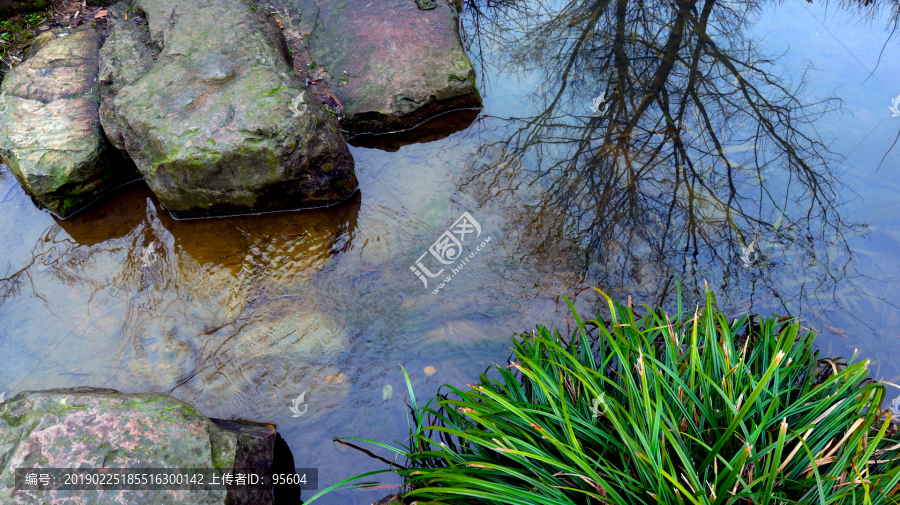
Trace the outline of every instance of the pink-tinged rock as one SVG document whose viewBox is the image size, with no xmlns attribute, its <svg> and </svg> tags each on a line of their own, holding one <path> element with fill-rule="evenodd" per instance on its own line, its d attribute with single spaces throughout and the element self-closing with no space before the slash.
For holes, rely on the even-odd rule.
<svg viewBox="0 0 900 505">
<path fill-rule="evenodd" d="M 481 106 L 481 99 L 475 85 L 474 69 L 462 46 L 458 28 L 459 21 L 456 9 L 446 0 L 437 0 L 435 8 L 421 10 L 415 0 L 290 0 L 301 12 L 314 3 L 319 13 L 309 41 L 309 49 L 316 66 L 326 68 L 332 80 L 331 92 L 337 97 L 344 109 L 341 126 L 352 133 L 390 131 L 411 128 L 431 117 L 450 110 Z M 425 8 L 435 5 L 431 2 L 421 2 Z"/>
<path fill-rule="evenodd" d="M 98 30 L 87 26 L 73 29 L 63 28 L 46 31 L 33 40 L 27 59 L 9 72 L 0 86 L 0 160 L 8 165 L 22 187 L 37 203 L 63 218 L 76 213 L 104 194 L 122 185 L 141 178 L 134 166 L 126 161 L 110 146 L 101 127 L 99 115 L 98 59 L 102 36 Z"/>
<path fill-rule="evenodd" d="M 197 468 L 229 470 L 238 467 L 271 468 L 276 428 L 271 425 L 247 425 L 233 421 L 211 420 L 186 403 L 160 393 L 129 394 L 106 388 L 77 388 L 22 392 L 0 405 L 0 503 L 7 504 L 181 504 L 271 503 L 271 493 L 241 496 L 237 501 L 225 491 L 191 491 L 185 490 L 31 491 L 14 489 L 16 468 L 175 468 L 182 469 Z"/>
</svg>

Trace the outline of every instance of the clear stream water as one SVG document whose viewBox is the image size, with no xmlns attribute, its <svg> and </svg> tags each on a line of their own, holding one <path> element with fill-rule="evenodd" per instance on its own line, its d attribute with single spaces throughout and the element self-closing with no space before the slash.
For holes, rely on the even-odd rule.
<svg viewBox="0 0 900 505">
<path fill-rule="evenodd" d="M 677 4 L 632 0 L 540 4 L 474 1 L 465 5 L 464 38 L 477 69 L 484 110 L 445 118 L 406 138 L 372 137 L 351 140 L 361 189 L 350 201 L 330 209 L 190 221 L 173 221 L 143 184 L 126 186 L 65 222 L 35 207 L 8 171 L 0 175 L 0 386 L 9 396 L 24 390 L 83 385 L 168 393 L 196 406 L 209 417 L 275 422 L 292 449 L 297 467 L 319 468 L 320 488 L 385 464 L 331 442 L 334 436 L 362 436 L 388 441 L 406 438 L 406 394 L 400 365 L 407 369 L 419 397 L 431 396 L 444 382 L 463 386 L 494 363 L 507 363 L 510 335 L 541 323 L 571 332 L 572 319 L 560 295 L 567 295 L 584 314 L 606 310 L 593 285 L 622 300 L 672 307 L 677 278 L 684 284 L 686 303 L 694 303 L 708 284 L 728 313 L 792 314 L 818 332 L 818 343 L 827 355 L 872 358 L 874 377 L 899 384 L 900 332 L 900 207 L 896 140 L 900 119 L 890 108 L 900 92 L 900 38 L 890 38 L 890 12 L 865 16 L 855 6 L 791 0 L 779 4 L 739 0 L 698 2 L 692 16 L 680 16 Z M 440 270 L 428 249 L 465 211 L 480 225 L 481 235 L 460 242 L 466 257 L 491 238 L 436 295 L 437 277 L 426 287 L 410 268 L 420 257 L 430 271 Z M 320 503 L 369 504 L 392 490 L 333 493 Z M 292 418 L 291 401 L 305 391 L 308 411 Z M 144 267 L 142 252 L 155 242 L 157 259 Z M 747 267 L 740 256 L 752 242 L 756 251 Z M 446 259 L 460 250 L 442 249 Z"/>
</svg>

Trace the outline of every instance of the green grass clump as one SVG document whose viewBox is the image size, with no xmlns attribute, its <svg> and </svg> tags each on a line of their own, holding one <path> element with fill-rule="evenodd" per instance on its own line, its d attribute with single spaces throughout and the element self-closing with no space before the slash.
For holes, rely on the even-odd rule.
<svg viewBox="0 0 900 505">
<path fill-rule="evenodd" d="M 0 38 L 4 43 L 0 44 L 0 79 L 24 57 L 24 51 L 32 41 L 36 34 L 36 28 L 41 20 L 48 14 L 45 9 L 50 7 L 44 2 L 36 2 L 6 5 L 0 0 Z M 4 8 L 13 9 L 11 5 L 15 5 L 16 12 L 26 12 L 39 9 L 43 11 L 25 15 L 13 15 L 12 11 L 3 16 Z"/>
<path fill-rule="evenodd" d="M 25 19 L 30 25 L 34 26 L 38 26 L 41 20 L 45 19 L 44 18 L 41 14 L 37 13 L 33 13 L 26 16 L 25 15 Z"/>
<path fill-rule="evenodd" d="M 747 316 L 728 322 L 709 292 L 704 307 L 671 315 L 645 306 L 642 313 L 608 299 L 611 319 L 583 321 L 575 314 L 578 330 L 568 339 L 545 327 L 514 337 L 514 362 L 508 367 L 498 367 L 466 391 L 452 386 L 419 408 L 410 386 L 411 412 L 410 438 L 394 447 L 360 438 L 407 457 L 407 464 L 357 477 L 392 471 L 404 478 L 405 498 L 444 503 L 537 504 L 779 504 L 783 503 L 868 504 L 896 503 L 900 469 L 895 429 L 881 419 L 885 386 L 868 378 L 868 361 L 821 359 L 813 344 L 814 333 L 801 328 L 795 319 L 770 317 L 762 320 Z M 341 486 L 366 487 L 348 480 L 326 489 L 319 495 Z"/>
</svg>

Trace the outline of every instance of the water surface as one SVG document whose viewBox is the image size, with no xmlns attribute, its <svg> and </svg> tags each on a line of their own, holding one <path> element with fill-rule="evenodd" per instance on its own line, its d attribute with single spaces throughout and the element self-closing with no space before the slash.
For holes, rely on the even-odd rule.
<svg viewBox="0 0 900 505">
<path fill-rule="evenodd" d="M 564 294 L 586 313 L 606 310 L 593 285 L 622 300 L 671 308 L 678 278 L 688 304 L 696 302 L 708 284 L 728 314 L 792 314 L 820 333 L 817 342 L 827 355 L 870 357 L 875 378 L 900 383 L 897 364 L 900 312 L 896 303 L 900 276 L 897 138 L 900 121 L 890 110 L 900 69 L 900 46 L 887 33 L 888 12 L 867 18 L 852 5 L 726 1 L 671 4 L 631 0 L 588 2 L 473 2 L 465 4 L 464 39 L 478 71 L 485 109 L 441 119 L 404 136 L 351 138 L 361 189 L 351 200 L 329 209 L 189 221 L 172 220 L 143 183 L 123 188 L 67 221 L 38 210 L 7 171 L 0 178 L 0 388 L 9 396 L 23 390 L 82 385 L 168 393 L 192 404 L 211 417 L 275 422 L 293 450 L 297 467 L 319 467 L 321 487 L 385 465 L 330 441 L 336 436 L 364 436 L 388 441 L 406 438 L 406 395 L 400 365 L 408 370 L 419 397 L 433 394 L 442 383 L 466 384 L 494 363 L 506 363 L 510 335 L 541 323 L 572 331 Z M 467 255 L 489 236 L 491 240 L 435 295 L 441 277 L 422 282 L 409 268 L 466 212 L 481 226 L 479 238 L 462 244 Z M 321 503 L 371 503 L 392 490 L 336 493 Z M 309 410 L 292 418 L 291 401 L 305 391 Z M 159 255 L 146 267 L 141 254 L 153 242 Z M 748 266 L 741 257 L 751 243 L 757 253 Z"/>
</svg>

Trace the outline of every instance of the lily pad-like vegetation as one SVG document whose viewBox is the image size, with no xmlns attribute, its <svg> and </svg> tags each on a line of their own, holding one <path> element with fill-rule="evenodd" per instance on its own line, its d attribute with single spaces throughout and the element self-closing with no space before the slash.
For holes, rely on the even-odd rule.
<svg viewBox="0 0 900 505">
<path fill-rule="evenodd" d="M 868 361 L 822 358 L 813 344 L 814 334 L 790 318 L 744 316 L 730 322 L 717 307 L 714 294 L 708 293 L 704 306 L 671 314 L 645 307 L 639 310 L 609 301 L 610 319 L 581 320 L 575 313 L 578 330 L 568 337 L 544 327 L 513 338 L 514 361 L 507 367 L 497 367 L 465 390 L 450 385 L 420 407 L 410 386 L 411 417 L 410 438 L 392 445 L 358 438 L 406 457 L 387 469 L 358 476 L 358 480 L 384 471 L 403 476 L 405 502 L 520 504 L 780 504 L 785 503 L 862 504 L 898 503 L 898 434 L 888 412 L 881 410 L 886 388 L 868 377 Z M 364 487 L 349 480 L 325 490 L 320 495 L 340 486 Z"/>
</svg>

